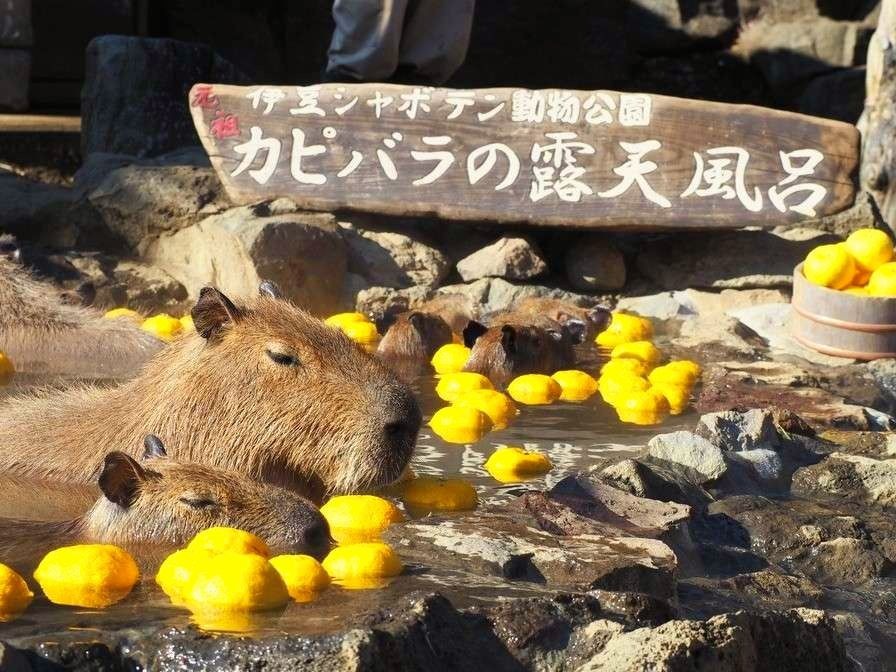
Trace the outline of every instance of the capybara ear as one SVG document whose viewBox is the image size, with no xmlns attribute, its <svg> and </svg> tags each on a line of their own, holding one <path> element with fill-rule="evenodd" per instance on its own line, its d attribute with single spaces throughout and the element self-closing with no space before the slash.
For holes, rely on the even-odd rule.
<svg viewBox="0 0 896 672">
<path fill-rule="evenodd" d="M 425 321 L 425 317 L 422 313 L 414 311 L 408 315 L 408 320 L 412 326 L 419 330 L 423 329 Z"/>
<path fill-rule="evenodd" d="M 587 335 L 587 328 L 585 322 L 579 319 L 571 317 L 562 322 L 562 329 L 569 335 L 570 339 L 573 343 L 583 343 Z"/>
<path fill-rule="evenodd" d="M 599 333 L 607 329 L 612 319 L 612 313 L 609 307 L 598 305 L 591 309 L 588 314 L 589 321 L 594 325 L 597 332 Z"/>
<path fill-rule="evenodd" d="M 200 292 L 199 299 L 191 311 L 192 316 L 197 333 L 207 340 L 216 337 L 224 325 L 238 321 L 242 315 L 241 311 L 234 305 L 230 299 L 214 287 L 204 287 Z"/>
<path fill-rule="evenodd" d="M 140 483 L 146 480 L 146 472 L 134 459 L 124 453 L 117 451 L 113 451 L 106 456 L 102 472 L 99 477 L 98 484 L 105 497 L 112 502 L 124 508 L 131 506 L 136 498 Z"/>
<path fill-rule="evenodd" d="M 150 433 L 144 440 L 144 450 L 143 459 L 154 459 L 167 457 L 167 453 L 163 443 L 159 437 Z"/>
<path fill-rule="evenodd" d="M 282 299 L 283 295 L 281 290 L 278 285 L 271 281 L 265 280 L 260 283 L 259 288 L 259 294 L 264 297 L 275 299 Z"/>
<path fill-rule="evenodd" d="M 504 325 L 501 330 L 502 334 L 502 346 L 506 353 L 513 355 L 516 350 L 516 329 L 512 326 L 508 325 Z"/>
<path fill-rule="evenodd" d="M 470 320 L 467 324 L 462 333 L 463 341 L 466 347 L 472 348 L 478 338 L 487 332 L 488 328 L 476 321 Z"/>
</svg>

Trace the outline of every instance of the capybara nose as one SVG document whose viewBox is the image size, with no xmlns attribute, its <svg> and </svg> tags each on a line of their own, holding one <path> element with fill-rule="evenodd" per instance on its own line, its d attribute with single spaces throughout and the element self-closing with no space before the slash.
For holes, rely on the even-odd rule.
<svg viewBox="0 0 896 672">
<path fill-rule="evenodd" d="M 403 393 L 389 405 L 387 414 L 384 419 L 383 431 L 388 441 L 405 443 L 414 441 L 422 423 L 422 414 L 415 398 L 408 391 Z"/>
<path fill-rule="evenodd" d="M 323 556 L 329 551 L 331 544 L 331 539 L 329 526 L 326 520 L 322 517 L 312 522 L 305 527 L 302 533 L 302 545 L 307 549 L 308 553 L 314 556 Z"/>
</svg>

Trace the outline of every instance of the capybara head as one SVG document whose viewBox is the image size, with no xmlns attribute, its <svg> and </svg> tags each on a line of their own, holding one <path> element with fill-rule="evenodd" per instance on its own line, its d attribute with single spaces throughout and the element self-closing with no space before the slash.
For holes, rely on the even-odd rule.
<svg viewBox="0 0 896 672">
<path fill-rule="evenodd" d="M 398 315 L 380 342 L 377 351 L 378 355 L 388 358 L 403 358 L 428 361 L 440 346 L 453 342 L 453 334 L 448 324 L 440 316 L 418 311 L 410 311 Z"/>
<path fill-rule="evenodd" d="M 581 307 L 564 300 L 540 297 L 528 297 L 521 300 L 512 312 L 516 317 L 525 316 L 527 322 L 547 328 L 553 323 L 560 326 L 574 343 L 590 342 L 609 326 L 612 317 L 610 309 L 602 305 L 587 307 Z"/>
<path fill-rule="evenodd" d="M 534 326 L 505 324 L 488 328 L 477 322 L 471 321 L 463 332 L 464 342 L 472 351 L 464 370 L 483 374 L 499 385 L 504 385 L 514 377 L 528 373 L 553 373 L 557 370 L 571 365 L 573 357 L 572 346 L 567 335 L 560 330 L 543 328 Z"/>
<path fill-rule="evenodd" d="M 311 502 L 288 489 L 255 481 L 241 474 L 168 459 L 161 441 L 156 436 L 146 438 L 144 458 L 139 462 L 123 452 L 111 452 L 105 458 L 98 482 L 103 495 L 80 521 L 81 532 L 95 540 L 120 543 L 149 542 L 180 544 L 187 541 L 198 532 L 213 526 L 235 527 L 258 535 L 273 546 L 286 547 L 297 552 L 321 556 L 329 549 L 330 537 L 326 520 Z"/>
<path fill-rule="evenodd" d="M 248 305 L 237 305 L 217 289 L 205 287 L 191 313 L 197 334 L 179 339 L 158 355 L 139 380 L 149 403 L 157 403 L 149 429 L 164 439 L 173 457 L 232 470 L 315 494 L 351 492 L 388 485 L 400 476 L 412 454 L 421 421 L 421 411 L 409 387 L 340 331 L 332 328 L 280 297 L 274 286 L 263 282 L 259 296 Z"/>
</svg>

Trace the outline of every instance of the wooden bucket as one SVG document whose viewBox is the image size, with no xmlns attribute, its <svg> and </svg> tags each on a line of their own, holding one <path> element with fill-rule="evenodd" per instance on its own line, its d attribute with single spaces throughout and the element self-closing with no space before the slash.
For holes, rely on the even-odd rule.
<svg viewBox="0 0 896 672">
<path fill-rule="evenodd" d="M 804 346 L 825 354 L 847 358 L 865 360 L 896 357 L 896 298 L 861 296 L 833 290 L 810 283 L 803 274 L 801 264 L 794 269 L 791 327 L 794 337 Z"/>
</svg>

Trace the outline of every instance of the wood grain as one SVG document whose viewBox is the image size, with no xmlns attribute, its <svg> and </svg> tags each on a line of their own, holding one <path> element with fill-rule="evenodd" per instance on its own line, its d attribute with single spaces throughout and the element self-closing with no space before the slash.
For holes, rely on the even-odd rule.
<svg viewBox="0 0 896 672">
<path fill-rule="evenodd" d="M 561 227 L 654 229 L 769 227 L 813 218 L 794 209 L 811 193 L 800 191 L 782 200 L 783 213 L 772 204 L 770 190 L 814 183 L 824 194 L 811 208 L 817 217 L 842 211 L 854 203 L 860 139 L 853 125 L 764 108 L 614 92 L 496 89 L 460 91 L 391 85 L 322 85 L 310 91 L 292 86 L 249 87 L 197 84 L 190 93 L 191 110 L 199 136 L 229 196 L 239 204 L 286 196 L 308 209 L 332 210 L 349 209 L 399 215 L 427 215 L 480 222 L 520 222 Z M 498 190 L 510 164 L 500 152 L 491 171 L 474 181 L 468 164 L 471 152 L 496 142 L 504 145 L 519 159 L 519 174 L 510 185 Z M 668 207 L 650 200 L 636 179 L 621 194 L 617 189 L 633 151 L 620 143 L 659 142 L 659 147 L 643 153 L 638 163 L 655 162 L 655 170 L 640 176 Z M 267 153 L 261 150 L 241 172 L 237 170 L 247 153 L 253 126 L 264 140 L 274 138 L 280 151 L 273 174 L 261 183 L 249 174 L 263 166 Z M 514 121 L 514 95 L 517 99 L 568 102 L 578 113 L 549 117 L 547 104 L 539 121 Z M 301 170 L 326 177 L 322 184 L 302 184 L 291 173 L 294 129 L 305 136 L 304 146 L 322 146 L 322 153 L 302 157 Z M 821 153 L 813 171 L 779 185 L 788 176 L 780 154 L 802 150 Z M 585 188 L 546 188 L 531 198 L 536 169 L 553 169 L 553 178 L 569 174 Z M 420 152 L 449 151 L 454 158 L 443 174 L 429 184 L 412 184 L 428 175 L 439 162 L 421 159 Z M 733 147 L 747 151 L 740 191 L 754 199 L 757 188 L 762 206 L 754 211 L 735 193 L 738 152 L 717 150 Z M 717 161 L 723 178 L 713 191 L 708 174 L 697 170 L 697 152 L 706 172 Z M 565 134 L 563 142 L 582 143 L 559 155 L 544 150 L 556 142 L 557 134 Z M 419 106 L 413 119 L 408 101 L 416 94 L 427 97 L 428 112 Z M 377 94 L 392 101 L 377 118 L 372 104 Z M 268 106 L 260 89 L 277 90 L 285 96 Z M 379 150 L 394 164 L 393 180 L 378 156 Z M 638 121 L 637 109 L 647 99 L 650 117 Z M 362 158 L 352 173 L 338 176 L 358 155 Z M 474 104 L 456 109 L 460 97 L 475 97 Z M 290 112 L 318 107 L 325 115 Z M 590 121 L 610 120 L 606 123 L 589 123 L 584 106 L 591 100 Z M 797 169 L 807 161 L 796 154 L 790 161 Z M 696 175 L 698 192 L 684 196 Z M 481 167 L 488 154 L 480 153 L 475 164 Z M 602 105 L 606 114 L 598 117 L 596 105 Z M 300 92 L 311 105 L 300 105 Z"/>
</svg>

